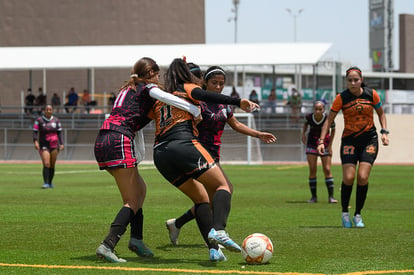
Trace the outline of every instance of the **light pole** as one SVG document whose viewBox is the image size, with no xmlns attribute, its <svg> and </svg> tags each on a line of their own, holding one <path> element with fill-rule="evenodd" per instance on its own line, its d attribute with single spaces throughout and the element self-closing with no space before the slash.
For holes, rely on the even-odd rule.
<svg viewBox="0 0 414 275">
<path fill-rule="evenodd" d="M 293 30 L 294 42 L 295 44 L 297 41 L 297 18 L 304 10 L 303 8 L 299 9 L 295 14 L 291 9 L 287 8 L 286 7 L 286 11 L 293 17 L 294 21 L 294 26 Z M 294 65 L 295 71 L 295 76 L 294 74 L 296 88 L 297 88 L 299 91 L 301 87 L 298 72 L 298 65 L 296 64 Z"/>
<path fill-rule="evenodd" d="M 234 43 L 237 43 L 238 25 L 238 9 L 240 2 L 240 0 L 232 0 L 233 6 L 234 6 L 231 11 L 233 14 L 234 12 L 234 16 L 228 19 L 228 22 L 234 21 Z"/>
<path fill-rule="evenodd" d="M 234 6 L 231 11 L 234 13 L 234 16 L 228 19 L 228 22 L 234 21 L 234 43 L 237 44 L 238 26 L 238 9 L 240 2 L 240 0 L 232 0 L 233 6 Z M 237 66 L 235 66 L 234 71 L 234 87 L 237 87 L 238 80 L 237 73 Z"/>
<path fill-rule="evenodd" d="M 295 14 L 291 9 L 287 8 L 286 7 L 286 11 L 293 17 L 294 21 L 294 42 L 297 42 L 297 18 L 304 10 L 303 8 L 299 9 Z"/>
</svg>

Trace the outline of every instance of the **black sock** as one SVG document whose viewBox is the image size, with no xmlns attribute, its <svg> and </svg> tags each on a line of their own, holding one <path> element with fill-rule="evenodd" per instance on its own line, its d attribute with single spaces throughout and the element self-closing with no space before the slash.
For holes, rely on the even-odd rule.
<svg viewBox="0 0 414 275">
<path fill-rule="evenodd" d="M 133 211 L 131 208 L 127 207 L 124 206 L 118 213 L 113 222 L 111 225 L 110 230 L 108 234 L 103 242 L 106 246 L 113 250 L 123 234 L 126 230 L 127 227 L 134 215 Z"/>
<path fill-rule="evenodd" d="M 143 238 L 143 212 L 142 208 L 140 208 L 130 222 L 131 229 L 130 236 L 139 240 L 142 240 Z"/>
<path fill-rule="evenodd" d="M 201 203 L 199 204 L 195 204 L 195 216 L 199 230 L 205 242 L 208 246 L 210 248 L 214 248 L 218 249 L 218 245 L 209 242 L 208 238 L 208 234 L 212 227 L 213 219 L 211 209 L 208 203 Z"/>
<path fill-rule="evenodd" d="M 356 204 L 355 215 L 360 214 L 365 202 L 367 194 L 368 188 L 368 183 L 365 185 L 357 185 L 356 198 Z"/>
<path fill-rule="evenodd" d="M 55 169 L 53 168 L 49 168 L 49 179 L 48 183 L 52 184 L 52 181 L 55 173 Z"/>
<path fill-rule="evenodd" d="M 353 186 L 351 185 L 345 185 L 342 181 L 341 190 L 341 198 L 342 212 L 348 212 L 348 208 Z"/>
<path fill-rule="evenodd" d="M 309 186 L 312 198 L 317 198 L 317 178 L 309 178 Z"/>
<path fill-rule="evenodd" d="M 194 219 L 195 217 L 192 212 L 190 208 L 189 210 L 184 213 L 183 215 L 176 219 L 175 224 L 176 227 L 179 228 L 180 228 L 188 222 Z"/>
<path fill-rule="evenodd" d="M 328 191 L 328 195 L 329 197 L 333 197 L 334 195 L 334 178 L 332 177 L 328 177 L 330 178 L 325 178 L 325 183 Z"/>
<path fill-rule="evenodd" d="M 226 226 L 228 216 L 230 211 L 231 205 L 231 195 L 228 191 L 224 190 L 221 189 L 216 192 L 213 198 L 212 208 L 213 212 L 213 227 L 217 230 L 224 230 Z"/>
<path fill-rule="evenodd" d="M 50 168 L 44 167 L 43 168 L 43 172 L 42 170 L 43 178 L 44 183 L 49 183 Z"/>
</svg>

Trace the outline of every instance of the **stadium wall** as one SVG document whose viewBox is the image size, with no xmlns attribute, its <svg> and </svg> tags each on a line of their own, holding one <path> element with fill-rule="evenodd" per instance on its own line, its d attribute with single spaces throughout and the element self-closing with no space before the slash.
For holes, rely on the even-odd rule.
<svg viewBox="0 0 414 275">
<path fill-rule="evenodd" d="M 379 138 L 379 152 L 376 163 L 391 164 L 404 164 L 408 163 L 414 165 L 414 146 L 412 142 L 412 138 L 414 135 L 414 128 L 411 126 L 414 120 L 414 115 L 393 115 L 387 114 L 387 126 L 390 133 L 389 137 L 390 141 L 390 146 L 383 146 Z M 339 113 L 335 119 L 336 127 L 336 137 L 333 144 L 333 157 L 332 159 L 333 163 L 340 163 L 340 157 L 339 153 L 341 137 L 344 125 L 342 113 Z M 381 127 L 376 114 L 374 115 L 378 134 L 381 128 Z"/>
<path fill-rule="evenodd" d="M 387 115 L 388 125 L 390 132 L 390 146 L 383 146 L 380 141 L 379 153 L 376 163 L 389 164 L 407 164 L 414 165 L 414 147 L 411 142 L 414 130 L 411 126 L 414 119 L 414 115 Z M 40 161 L 38 153 L 33 149 L 31 123 L 20 125 L 18 121 L 13 122 L 0 120 L 2 127 L 0 127 L 0 160 L 14 161 L 23 160 Z M 262 128 L 259 125 L 258 129 L 274 133 L 279 140 L 275 144 L 265 145 L 261 141 L 260 145 L 264 163 L 297 162 L 305 162 L 306 158 L 303 147 L 300 141 L 300 128 L 291 128 L 291 132 L 278 128 Z M 67 147 L 59 156 L 59 160 L 80 161 L 94 161 L 93 150 L 93 143 L 104 118 L 87 121 L 81 120 L 85 125 L 81 128 L 71 128 L 69 124 L 65 123 L 65 138 Z M 246 147 L 242 140 L 246 137 L 226 127 L 223 143 L 223 163 L 239 163 L 246 159 Z M 333 164 L 340 164 L 339 152 L 341 135 L 343 128 L 343 115 L 339 113 L 336 119 L 337 134 L 333 146 Z M 152 163 L 152 146 L 154 129 L 149 126 L 144 129 L 146 147 L 145 162 Z M 7 131 L 8 138 L 7 145 L 5 145 L 5 131 Z M 378 120 L 376 118 L 376 127 L 380 128 Z M 238 148 L 234 147 L 235 144 L 242 144 Z"/>
</svg>

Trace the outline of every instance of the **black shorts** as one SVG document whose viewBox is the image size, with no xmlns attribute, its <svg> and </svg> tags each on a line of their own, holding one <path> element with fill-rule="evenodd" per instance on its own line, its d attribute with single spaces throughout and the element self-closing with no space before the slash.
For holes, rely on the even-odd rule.
<svg viewBox="0 0 414 275">
<path fill-rule="evenodd" d="M 198 140 L 192 139 L 194 140 L 174 140 L 161 142 L 154 147 L 153 157 L 155 165 L 162 175 L 171 183 L 177 187 L 190 178 L 196 179 L 215 164 L 214 160 L 206 149 L 200 144 Z"/>
<path fill-rule="evenodd" d="M 356 165 L 359 162 L 367 162 L 373 164 L 378 154 L 378 138 L 375 134 L 375 136 L 361 138 L 357 139 L 351 138 L 343 138 L 341 144 L 340 151 L 340 155 L 342 164 L 352 163 Z"/>
<path fill-rule="evenodd" d="M 97 160 L 100 170 L 111 168 L 130 168 L 137 167 L 137 160 L 135 152 L 134 141 L 127 136 L 118 132 L 107 130 L 101 130 L 96 138 L 94 150 L 96 160 Z"/>
</svg>

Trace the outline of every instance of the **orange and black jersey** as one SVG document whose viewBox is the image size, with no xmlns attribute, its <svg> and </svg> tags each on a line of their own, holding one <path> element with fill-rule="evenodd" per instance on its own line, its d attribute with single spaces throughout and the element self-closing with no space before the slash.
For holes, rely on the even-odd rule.
<svg viewBox="0 0 414 275">
<path fill-rule="evenodd" d="M 193 117 L 190 113 L 164 103 L 159 101 L 154 104 L 151 116 L 156 122 L 155 144 L 163 140 L 180 139 L 191 139 L 198 136 L 198 132 L 193 121 Z M 173 92 L 174 95 L 195 105 L 199 105 L 201 101 L 228 104 L 240 106 L 240 99 L 236 99 L 213 92 L 202 90 L 197 84 L 187 83 L 180 87 L 177 91 Z"/>
<path fill-rule="evenodd" d="M 348 137 L 358 137 L 364 134 L 375 134 L 376 130 L 374 125 L 373 110 L 381 107 L 382 103 L 378 94 L 374 89 L 364 87 L 361 96 L 354 96 L 348 89 L 337 95 L 331 107 L 331 111 L 336 112 L 342 110 L 344 118 L 344 130 L 342 136 L 343 138 Z"/>
<path fill-rule="evenodd" d="M 156 125 L 155 139 L 155 143 L 158 143 L 162 138 L 162 140 L 170 138 L 174 139 L 178 139 L 192 137 L 199 135 L 193 122 L 193 116 L 188 112 L 182 110 L 173 106 L 166 104 L 160 101 L 156 101 L 153 107 L 152 117 L 155 121 Z M 184 84 L 181 90 L 173 92 L 174 95 L 191 103 L 195 105 L 199 105 L 199 101 L 191 97 L 191 91 L 195 88 L 199 88 L 199 86 L 192 84 Z"/>
</svg>

